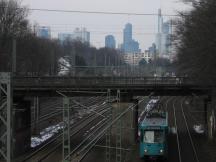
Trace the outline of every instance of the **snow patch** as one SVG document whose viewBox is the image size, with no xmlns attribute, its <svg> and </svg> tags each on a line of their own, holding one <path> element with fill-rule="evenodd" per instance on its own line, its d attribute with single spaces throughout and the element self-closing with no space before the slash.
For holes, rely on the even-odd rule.
<svg viewBox="0 0 216 162">
<path fill-rule="evenodd" d="M 203 134 L 205 131 L 204 132 L 204 127 L 201 123 L 200 125 L 194 125 L 193 128 L 195 132 L 199 134 Z"/>
<path fill-rule="evenodd" d="M 69 73 L 70 65 L 69 61 L 62 57 L 58 60 L 58 62 L 60 66 L 60 70 L 58 74 L 59 76 L 63 76 L 68 74 Z"/>
<path fill-rule="evenodd" d="M 170 133 L 174 134 L 178 134 L 177 133 L 176 127 L 171 127 L 170 129 Z"/>
<path fill-rule="evenodd" d="M 151 99 L 146 106 L 146 108 L 145 108 L 147 112 L 151 111 L 156 103 L 160 100 L 158 99 Z"/>
<path fill-rule="evenodd" d="M 31 137 L 31 147 L 33 148 L 41 144 L 52 137 L 56 134 L 61 130 L 63 129 L 63 123 L 62 123 L 48 127 L 41 131 L 39 136 L 35 137 Z"/>
</svg>

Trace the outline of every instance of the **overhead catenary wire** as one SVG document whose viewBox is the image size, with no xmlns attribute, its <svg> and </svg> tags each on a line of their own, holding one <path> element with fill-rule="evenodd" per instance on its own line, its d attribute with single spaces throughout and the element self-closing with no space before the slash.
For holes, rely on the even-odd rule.
<svg viewBox="0 0 216 162">
<path fill-rule="evenodd" d="M 71 13 L 88 14 L 95 14 L 112 15 L 125 15 L 129 16 L 127 15 L 134 16 L 158 16 L 158 13 L 144 13 L 128 12 L 116 12 L 100 11 L 96 11 L 80 10 L 73 10 L 57 9 L 40 8 L 28 8 L 26 9 L 30 11 L 48 12 L 52 12 L 67 13 Z M 171 17 L 178 17 L 181 15 L 175 14 L 162 14 L 162 16 Z M 9 8 L 6 6 L 0 6 L 0 8 Z M 25 9 L 27 8 L 18 7 L 18 8 L 15 9 Z"/>
</svg>

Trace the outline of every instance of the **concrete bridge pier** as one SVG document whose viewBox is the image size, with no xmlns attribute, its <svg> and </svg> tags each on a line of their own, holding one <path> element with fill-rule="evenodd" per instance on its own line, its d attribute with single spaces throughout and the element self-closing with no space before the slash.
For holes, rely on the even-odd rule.
<svg viewBox="0 0 216 162">
<path fill-rule="evenodd" d="M 211 138 L 211 133 L 208 131 L 212 129 L 209 129 L 209 121 L 208 118 L 209 118 L 208 114 L 209 116 L 208 112 L 211 106 L 210 105 L 210 104 L 206 98 L 204 100 L 204 122 L 205 126 L 204 126 L 206 131 L 205 131 L 207 136 L 210 138 Z"/>
<path fill-rule="evenodd" d="M 209 139 L 212 140 L 216 138 L 216 99 L 215 95 L 212 95 L 212 97 L 204 100 L 205 115 L 205 119 L 207 130 L 207 134 Z"/>
<path fill-rule="evenodd" d="M 204 99 L 204 112 L 205 112 L 204 114 L 206 134 L 210 140 L 212 140 L 216 138 L 216 113 L 215 115 L 216 107 L 216 97 L 213 97 L 216 95 L 211 95 L 213 96 L 210 96 Z"/>
<path fill-rule="evenodd" d="M 30 111 L 31 106 L 31 102 L 29 101 L 27 101 L 21 98 L 15 98 L 14 101 L 14 128 L 13 138 L 14 148 L 13 146 L 14 157 L 21 155 L 30 149 L 31 145 L 31 109 Z"/>
</svg>

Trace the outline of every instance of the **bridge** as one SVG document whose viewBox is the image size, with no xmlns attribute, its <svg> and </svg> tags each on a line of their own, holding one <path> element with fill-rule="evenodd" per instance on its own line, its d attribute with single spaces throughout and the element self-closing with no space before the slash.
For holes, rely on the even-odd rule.
<svg viewBox="0 0 216 162">
<path fill-rule="evenodd" d="M 162 95 L 176 96 L 196 94 L 200 95 L 207 94 L 211 93 L 212 86 L 203 85 L 195 83 L 193 79 L 188 78 L 184 77 L 73 77 L 47 76 L 42 77 L 14 77 L 13 80 L 14 93 L 17 95 L 42 96 L 59 96 L 58 92 L 65 93 L 69 96 L 79 95 L 82 96 L 94 95 L 98 95 L 98 93 L 103 93 L 110 89 L 113 91 L 119 90 L 123 93 L 130 94 L 134 96 L 144 96 L 154 92 L 154 95 Z"/>
</svg>

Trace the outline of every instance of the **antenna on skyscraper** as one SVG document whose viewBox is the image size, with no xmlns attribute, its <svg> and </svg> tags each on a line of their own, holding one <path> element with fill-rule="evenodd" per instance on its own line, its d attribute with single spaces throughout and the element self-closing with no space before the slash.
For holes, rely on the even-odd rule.
<svg viewBox="0 0 216 162">
<path fill-rule="evenodd" d="M 157 33 L 158 37 L 158 48 L 157 46 L 158 50 L 158 57 L 161 57 L 161 40 L 162 26 L 162 14 L 161 9 L 158 9 L 158 35 Z"/>
<path fill-rule="evenodd" d="M 161 13 L 161 9 L 158 9 L 158 33 L 161 33 L 161 17 L 162 17 Z"/>
</svg>

